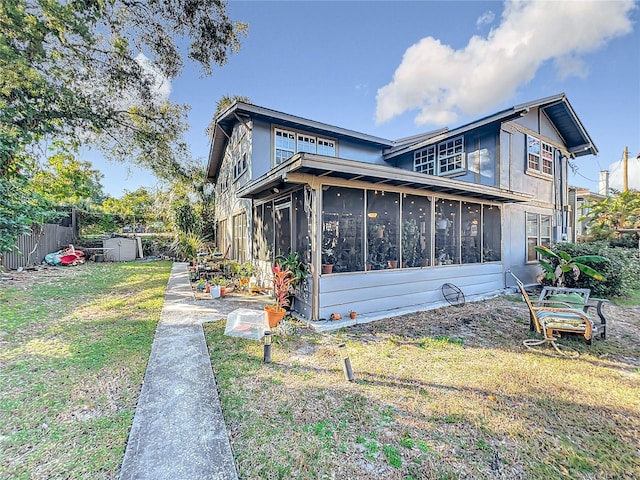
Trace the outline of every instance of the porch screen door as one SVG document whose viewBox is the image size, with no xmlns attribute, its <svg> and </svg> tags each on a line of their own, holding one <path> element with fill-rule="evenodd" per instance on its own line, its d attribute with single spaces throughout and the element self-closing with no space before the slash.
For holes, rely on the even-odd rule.
<svg viewBox="0 0 640 480">
<path fill-rule="evenodd" d="M 292 233 L 291 224 L 291 203 L 290 202 L 280 205 L 276 205 L 275 218 L 275 249 L 276 255 L 286 255 L 291 252 L 292 241 L 291 238 Z"/>
</svg>

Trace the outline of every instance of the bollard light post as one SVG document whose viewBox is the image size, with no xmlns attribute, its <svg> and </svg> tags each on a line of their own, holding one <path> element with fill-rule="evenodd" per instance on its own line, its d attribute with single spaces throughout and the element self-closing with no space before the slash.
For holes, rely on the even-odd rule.
<svg viewBox="0 0 640 480">
<path fill-rule="evenodd" d="M 348 352 L 345 343 L 338 344 L 338 347 L 343 364 L 343 369 L 345 377 L 348 381 L 353 382 L 354 378 L 353 372 Z"/>
<path fill-rule="evenodd" d="M 269 331 L 265 331 L 263 339 L 264 339 L 264 351 L 263 362 L 266 363 L 271 363 L 271 357 L 272 339 L 271 332 Z"/>
</svg>

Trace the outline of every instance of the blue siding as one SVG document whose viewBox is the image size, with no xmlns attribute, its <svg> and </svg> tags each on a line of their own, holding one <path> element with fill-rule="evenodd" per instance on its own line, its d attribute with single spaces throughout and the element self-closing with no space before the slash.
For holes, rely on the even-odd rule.
<svg viewBox="0 0 640 480">
<path fill-rule="evenodd" d="M 412 309 L 419 310 L 441 305 L 444 301 L 441 290 L 442 285 L 447 282 L 457 285 L 469 300 L 501 291 L 504 287 L 504 278 L 502 264 L 486 264 L 462 265 L 416 269 L 404 269 L 366 272 L 326 276 L 320 277 L 320 318 L 326 319 L 334 312 L 346 315 L 351 309 L 361 314 L 372 314 L 401 309 Z"/>
</svg>

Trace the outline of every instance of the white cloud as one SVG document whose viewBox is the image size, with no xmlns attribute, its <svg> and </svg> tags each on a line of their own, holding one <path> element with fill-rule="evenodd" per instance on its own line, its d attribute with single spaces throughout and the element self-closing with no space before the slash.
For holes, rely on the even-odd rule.
<svg viewBox="0 0 640 480">
<path fill-rule="evenodd" d="M 416 124 L 447 125 L 457 120 L 460 115 L 477 115 L 496 107 L 511 98 L 518 87 L 531 81 L 543 63 L 552 59 L 560 75 L 586 75 L 587 70 L 580 57 L 604 45 L 609 39 L 632 32 L 630 13 L 635 7 L 632 0 L 607 2 L 565 1 L 551 3 L 528 0 L 519 0 L 505 3 L 500 25 L 492 29 L 486 38 L 476 35 L 471 37 L 465 49 L 456 50 L 432 37 L 426 37 L 406 50 L 401 63 L 395 71 L 392 82 L 377 91 L 376 123 L 383 123 L 409 110 L 420 109 L 415 118 Z"/>
<path fill-rule="evenodd" d="M 490 10 L 485 12 L 476 20 L 476 26 L 479 28 L 484 25 L 492 24 L 495 18 L 495 13 Z"/>
<path fill-rule="evenodd" d="M 630 155 L 628 159 L 628 172 L 627 177 L 629 189 L 633 189 L 640 190 L 640 159 L 633 157 Z M 620 160 L 609 165 L 609 173 L 610 171 L 609 184 L 610 187 L 619 191 L 623 191 L 623 177 L 624 173 L 623 166 L 623 161 Z"/>
</svg>

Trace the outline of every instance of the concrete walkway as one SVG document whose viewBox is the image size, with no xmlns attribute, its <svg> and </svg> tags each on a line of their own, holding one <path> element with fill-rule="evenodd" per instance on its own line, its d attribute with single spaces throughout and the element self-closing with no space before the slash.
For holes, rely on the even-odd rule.
<svg viewBox="0 0 640 480">
<path fill-rule="evenodd" d="M 206 301 L 196 301 L 191 290 L 186 263 L 175 263 L 172 269 L 159 322 L 157 328 L 121 470 L 120 479 L 179 480 L 206 480 L 238 479 L 201 323 L 222 319 L 237 308 L 262 309 L 260 301 L 244 301 L 228 298 Z"/>
</svg>

